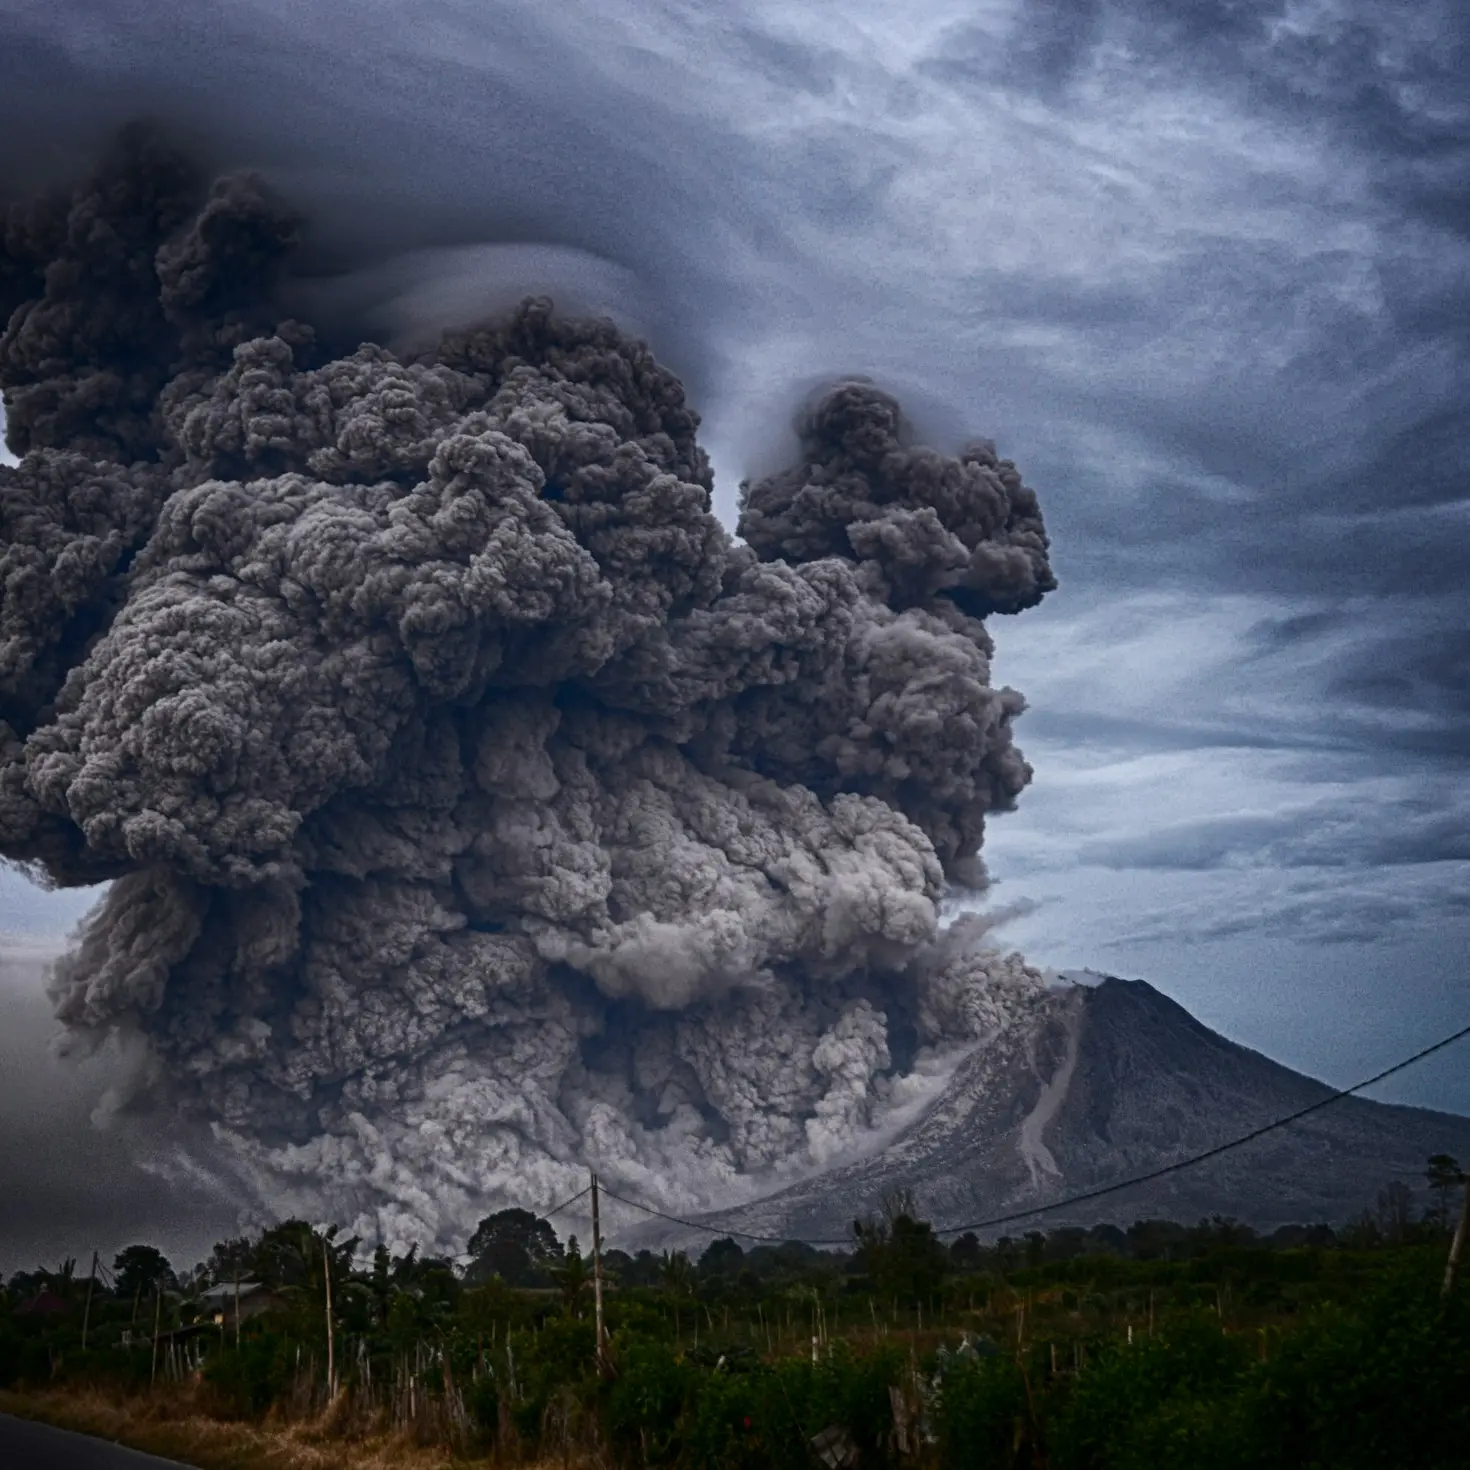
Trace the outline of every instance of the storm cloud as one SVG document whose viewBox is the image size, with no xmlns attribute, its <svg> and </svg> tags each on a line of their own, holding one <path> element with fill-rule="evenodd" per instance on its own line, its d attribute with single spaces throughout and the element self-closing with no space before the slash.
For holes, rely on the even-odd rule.
<svg viewBox="0 0 1470 1470">
<path fill-rule="evenodd" d="M 153 128 L 131 126 L 75 190 L 11 210 L 7 228 L 8 325 L 0 349 L 14 467 L 0 469 L 5 604 L 0 626 L 0 850 L 60 885 L 111 883 L 51 981 L 59 1018 L 76 1033 L 146 1040 L 135 1103 L 174 1104 L 212 1124 L 264 1197 L 286 1199 L 295 1180 L 375 1236 L 455 1241 L 491 1199 L 563 1193 L 587 1163 L 684 1204 L 859 1148 L 912 1068 L 973 1043 L 1041 1001 L 1038 974 L 938 924 L 948 885 L 986 886 L 979 854 L 988 813 L 1010 809 L 1032 774 L 1011 740 L 1022 697 L 991 684 L 987 616 L 1030 608 L 1055 586 L 1037 497 L 988 440 L 949 455 L 916 444 L 895 398 L 863 379 L 837 381 L 801 414 L 797 463 L 745 488 L 738 542 L 711 512 L 711 471 L 680 381 L 608 320 L 560 316 L 546 297 L 403 358 L 375 342 L 338 355 L 312 324 L 282 313 L 304 220 L 257 175 L 205 178 Z"/>
<path fill-rule="evenodd" d="M 1345 1084 L 1464 1021 L 1466 732 L 1467 524 L 1470 133 L 1463 6 L 1233 4 L 1170 9 L 1144 0 L 1043 7 L 765 7 L 498 5 L 357 0 L 349 7 L 244 0 L 223 17 L 162 0 L 115 12 L 80 5 L 12 6 L 0 20 L 0 166 L 10 198 L 77 174 L 115 124 L 140 113 L 164 117 L 200 146 L 210 175 L 257 169 L 310 218 L 283 303 L 340 356 L 357 348 L 356 329 L 408 356 L 463 300 L 542 292 L 610 314 L 648 339 L 699 406 L 721 520 L 737 524 L 737 482 L 777 474 L 801 455 L 788 407 L 835 368 L 869 374 L 899 397 L 922 438 L 953 456 L 974 429 L 995 435 L 1043 491 L 1063 591 L 1005 628 L 992 681 L 1026 689 L 1025 748 L 1039 775 L 1017 814 L 986 832 L 990 872 L 1043 904 L 1013 935 L 1035 959 L 1142 973 L 1242 1040 Z M 0 873 L 0 920 L 13 929 L 48 923 L 46 897 Z M 1470 1107 L 1452 1058 L 1420 1101 Z"/>
</svg>

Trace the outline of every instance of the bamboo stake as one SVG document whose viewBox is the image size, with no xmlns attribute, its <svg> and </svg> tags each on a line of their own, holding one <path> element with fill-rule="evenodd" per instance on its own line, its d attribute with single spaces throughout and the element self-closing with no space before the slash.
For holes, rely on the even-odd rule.
<svg viewBox="0 0 1470 1470">
<path fill-rule="evenodd" d="M 154 1385 L 156 1378 L 159 1331 L 161 1319 L 161 1283 L 156 1289 L 156 1302 L 155 1319 L 152 1348 L 152 1357 L 150 1373 L 150 1388 Z"/>
<path fill-rule="evenodd" d="M 335 1377 L 335 1365 L 330 1246 L 324 1235 L 323 1241 L 327 1343 L 328 1350 L 327 1375 L 328 1398 L 329 1404 L 335 1397 L 336 1388 Z"/>
<path fill-rule="evenodd" d="M 1446 1266 L 1441 1295 L 1446 1298 L 1453 1292 L 1460 1261 L 1465 1248 L 1466 1239 L 1470 1234 L 1470 1174 L 1462 1176 L 1464 1193 L 1460 1218 L 1452 1242 Z"/>
<path fill-rule="evenodd" d="M 90 1310 L 98 1261 L 95 1249 L 92 1255 L 91 1271 L 89 1275 L 88 1289 L 86 1298 L 81 1338 L 81 1344 L 82 1352 L 86 1351 L 89 1326 Z"/>
</svg>

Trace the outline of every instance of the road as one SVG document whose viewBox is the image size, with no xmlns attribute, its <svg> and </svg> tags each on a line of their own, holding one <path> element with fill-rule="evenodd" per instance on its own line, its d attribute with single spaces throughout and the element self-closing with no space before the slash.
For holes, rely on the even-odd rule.
<svg viewBox="0 0 1470 1470">
<path fill-rule="evenodd" d="M 7 1470 L 183 1470 L 179 1462 L 160 1459 L 104 1441 L 0 1413 L 0 1465 Z"/>
</svg>

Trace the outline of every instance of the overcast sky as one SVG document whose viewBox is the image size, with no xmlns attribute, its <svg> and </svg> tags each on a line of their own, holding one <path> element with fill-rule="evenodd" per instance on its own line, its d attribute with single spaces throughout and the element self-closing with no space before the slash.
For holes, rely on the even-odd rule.
<svg viewBox="0 0 1470 1470">
<path fill-rule="evenodd" d="M 518 239 L 590 250 L 638 279 L 629 310 L 691 385 L 716 465 L 720 511 L 732 521 L 738 482 L 778 456 L 792 403 L 817 376 L 856 369 L 896 388 L 931 435 L 990 434 L 1042 495 L 1062 588 L 1040 609 L 995 622 L 1000 675 L 1031 699 L 1019 736 L 1038 773 L 1018 812 L 995 822 L 987 853 L 1003 897 L 1037 904 L 1008 934 L 1039 964 L 1080 965 L 1149 979 L 1231 1036 L 1341 1084 L 1470 1021 L 1470 492 L 1470 91 L 1470 10 L 1444 4 L 918 0 L 505 4 L 468 0 L 235 0 L 228 8 L 155 1 L 0 0 L 0 174 L 10 181 L 86 151 L 112 122 L 139 111 L 192 125 L 222 163 L 259 165 L 312 217 L 319 255 L 370 267 L 402 252 Z M 0 875 L 0 930 L 34 939 L 62 933 L 78 905 Z M 1462 1047 L 1405 1077 L 1381 1095 L 1470 1111 L 1470 1058 Z M 35 991 L 34 966 L 1 983 L 0 1006 Z M 434 257 L 442 279 L 478 269 L 453 252 Z M 383 295 L 404 273 L 361 276 Z"/>
</svg>

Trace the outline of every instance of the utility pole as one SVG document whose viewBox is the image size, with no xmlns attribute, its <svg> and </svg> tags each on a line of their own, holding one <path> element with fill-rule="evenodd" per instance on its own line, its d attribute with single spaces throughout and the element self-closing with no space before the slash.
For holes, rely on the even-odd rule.
<svg viewBox="0 0 1470 1470">
<path fill-rule="evenodd" d="M 323 1240 L 325 1287 L 326 1322 L 328 1355 L 327 1376 L 328 1395 L 329 1403 L 335 1396 L 334 1334 L 333 1325 L 330 1244 L 324 1235 Z"/>
<path fill-rule="evenodd" d="M 241 1341 L 240 1302 L 240 1277 L 239 1264 L 237 1259 L 234 1274 L 235 1341 L 237 1352 L 240 1347 Z"/>
<path fill-rule="evenodd" d="M 1451 1245 L 1443 1282 L 1442 1296 L 1447 1298 L 1453 1290 L 1460 1261 L 1464 1252 L 1467 1238 L 1470 1234 L 1470 1173 L 1462 1175 L 1463 1196 L 1461 1213 Z"/>
<path fill-rule="evenodd" d="M 152 1357 L 150 1375 L 150 1389 L 156 1383 L 156 1376 L 159 1336 L 161 1320 L 161 1297 L 162 1291 L 161 1282 L 156 1287 L 156 1297 L 155 1320 L 152 1349 Z"/>
<path fill-rule="evenodd" d="M 98 1262 L 97 1254 L 94 1249 L 92 1260 L 87 1293 L 84 1310 L 84 1319 L 82 1328 L 81 1343 L 82 1352 L 86 1350 L 89 1326 L 90 1308 L 93 1292 Z"/>
<path fill-rule="evenodd" d="M 599 1377 L 605 1373 L 606 1363 L 604 1340 L 604 1316 L 602 1260 L 600 1224 L 599 1190 L 597 1177 L 594 1171 L 591 1175 L 591 1192 L 596 1350 L 595 1361 Z"/>
</svg>

